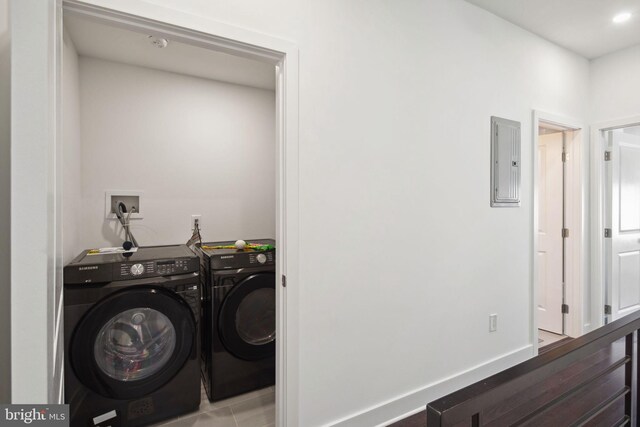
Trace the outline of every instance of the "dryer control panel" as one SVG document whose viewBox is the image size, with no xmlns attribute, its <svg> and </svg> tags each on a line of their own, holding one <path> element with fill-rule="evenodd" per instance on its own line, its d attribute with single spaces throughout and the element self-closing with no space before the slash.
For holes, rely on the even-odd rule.
<svg viewBox="0 0 640 427">
<path fill-rule="evenodd" d="M 242 250 L 235 249 L 233 241 L 211 242 L 202 243 L 196 250 L 202 258 L 204 267 L 216 270 L 226 270 L 267 266 L 274 266 L 276 261 L 276 242 L 272 239 L 251 239 L 246 242 L 265 246 L 262 250 L 255 248 L 246 248 Z"/>
<path fill-rule="evenodd" d="M 266 265 L 275 265 L 275 250 L 266 251 L 246 252 L 240 251 L 233 253 L 211 256 L 211 268 L 216 270 L 245 268 Z"/>
</svg>

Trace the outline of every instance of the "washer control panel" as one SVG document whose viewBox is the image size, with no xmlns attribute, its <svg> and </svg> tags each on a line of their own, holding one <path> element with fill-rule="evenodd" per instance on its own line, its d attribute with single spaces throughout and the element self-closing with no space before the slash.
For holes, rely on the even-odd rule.
<svg viewBox="0 0 640 427">
<path fill-rule="evenodd" d="M 197 258 L 183 258 L 181 259 L 173 259 L 133 262 L 120 263 L 114 267 L 114 275 L 122 279 L 132 278 L 153 277 L 180 274 L 199 271 L 199 263 Z"/>
<path fill-rule="evenodd" d="M 183 274 L 199 273 L 200 267 L 199 258 L 192 249 L 184 245 L 172 245 L 139 247 L 130 252 L 122 253 L 101 252 L 94 249 L 85 250 L 64 267 L 64 285 L 79 285 L 101 283 L 123 280 L 142 279 Z"/>
<path fill-rule="evenodd" d="M 178 274 L 188 272 L 190 268 L 188 259 L 177 259 L 175 260 L 160 261 L 156 262 L 156 269 L 159 274 L 163 275 L 167 275 Z"/>
<path fill-rule="evenodd" d="M 145 270 L 143 265 L 139 263 L 137 264 L 132 265 L 130 271 L 132 275 L 137 276 L 143 274 Z"/>
</svg>

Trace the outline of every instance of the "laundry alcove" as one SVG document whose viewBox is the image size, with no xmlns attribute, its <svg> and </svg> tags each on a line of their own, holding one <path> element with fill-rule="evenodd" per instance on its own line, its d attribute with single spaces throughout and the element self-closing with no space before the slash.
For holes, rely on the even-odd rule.
<svg viewBox="0 0 640 427">
<path fill-rule="evenodd" d="M 118 221 L 105 217 L 105 191 L 141 192 L 142 219 L 132 219 L 131 228 L 142 245 L 183 243 L 191 236 L 191 215 L 199 215 L 203 240 L 228 240 L 242 238 L 275 238 L 275 70 L 271 65 L 169 40 L 165 48 L 156 48 L 154 36 L 110 26 L 69 14 L 64 21 L 63 93 L 64 259 L 69 262 L 82 248 L 121 245 L 122 231 Z"/>
<path fill-rule="evenodd" d="M 205 400 L 217 401 L 254 391 L 275 396 L 275 327 L 276 151 L 276 115 L 275 66 L 191 45 L 151 33 L 137 32 L 71 14 L 64 16 L 62 59 L 62 228 L 65 271 L 65 330 L 67 403 L 71 404 L 72 424 L 92 419 L 95 425 L 120 421 L 127 425 L 162 421 L 194 411 L 206 412 L 215 410 Z M 216 394 L 208 387 L 200 394 L 200 351 L 219 353 L 218 313 L 241 288 L 246 290 L 233 312 L 255 311 L 240 323 L 254 336 L 267 326 L 274 329 L 267 334 L 269 354 L 254 362 L 225 352 L 213 362 L 202 362 L 203 371 L 224 370 L 229 374 L 222 385 L 218 375 L 215 380 Z M 253 289 L 256 278 L 250 272 L 225 290 L 209 282 L 196 257 L 184 244 L 193 235 L 195 218 L 203 242 L 236 241 L 267 242 L 264 259 L 243 250 L 228 252 L 260 267 L 261 287 Z M 122 246 L 125 240 L 137 241 L 141 249 L 132 255 L 131 263 L 116 257 L 96 255 L 97 262 L 84 250 Z M 71 281 L 71 273 L 112 268 L 117 278 L 100 283 L 88 272 L 89 280 Z M 177 246 L 188 253 L 174 260 L 133 261 L 143 253 L 177 251 Z M 116 205 L 125 205 L 132 238 L 113 213 Z M 110 401 L 119 387 L 126 397 L 129 410 Z M 252 325 L 259 309 L 268 313 L 269 318 Z M 264 412 L 275 418 L 273 399 Z M 78 402 L 76 390 L 87 390 L 87 397 Z M 136 366 L 121 366 L 121 360 L 138 360 Z M 135 349 L 135 355 L 120 358 L 119 353 Z M 180 361 L 169 355 L 180 353 Z"/>
</svg>

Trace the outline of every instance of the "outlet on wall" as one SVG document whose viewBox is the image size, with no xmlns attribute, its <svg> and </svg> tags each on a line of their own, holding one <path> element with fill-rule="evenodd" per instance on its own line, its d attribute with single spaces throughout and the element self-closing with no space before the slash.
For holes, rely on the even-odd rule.
<svg viewBox="0 0 640 427">
<path fill-rule="evenodd" d="M 197 221 L 200 231 L 202 231 L 202 215 L 198 214 L 195 214 L 191 215 L 191 231 L 195 231 L 195 225 Z"/>
<path fill-rule="evenodd" d="M 496 314 L 490 314 L 489 317 L 489 332 L 493 332 L 497 331 L 498 323 L 497 325 L 498 319 L 498 315 Z"/>
</svg>

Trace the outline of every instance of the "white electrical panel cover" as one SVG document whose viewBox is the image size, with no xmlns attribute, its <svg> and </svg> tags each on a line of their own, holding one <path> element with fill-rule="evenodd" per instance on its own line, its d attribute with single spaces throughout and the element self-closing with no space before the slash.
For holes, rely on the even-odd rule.
<svg viewBox="0 0 640 427">
<path fill-rule="evenodd" d="M 521 156 L 521 126 L 520 122 L 505 119 L 496 117 L 491 117 L 491 207 L 520 207 Z"/>
</svg>

